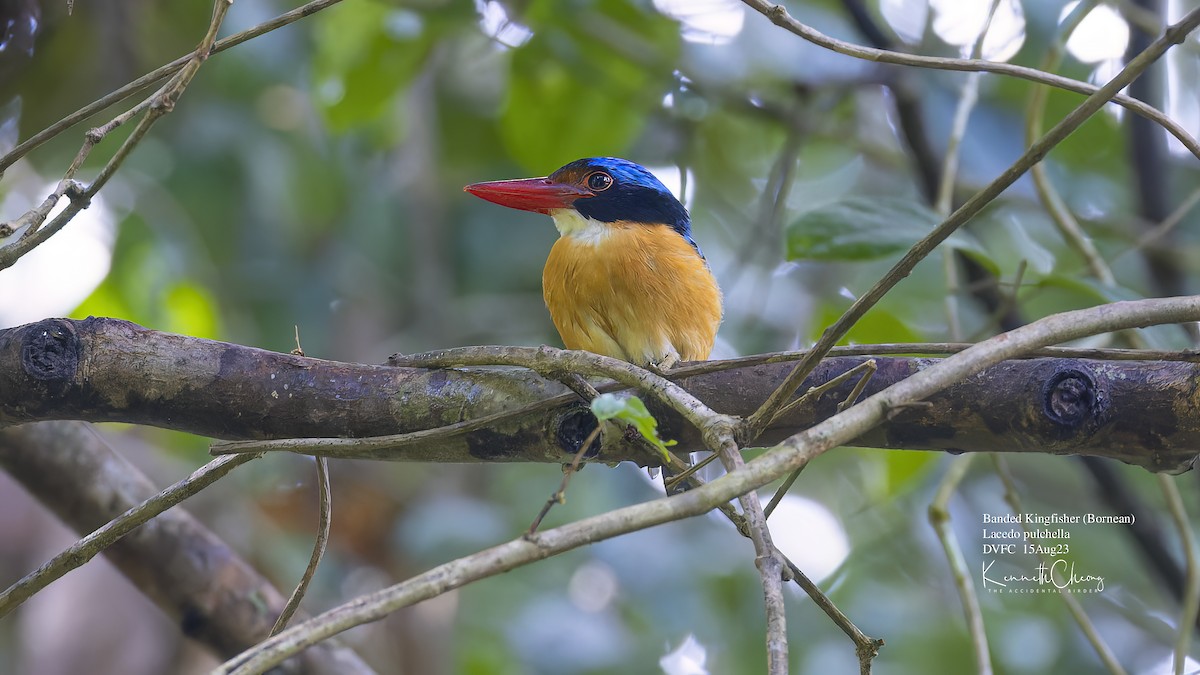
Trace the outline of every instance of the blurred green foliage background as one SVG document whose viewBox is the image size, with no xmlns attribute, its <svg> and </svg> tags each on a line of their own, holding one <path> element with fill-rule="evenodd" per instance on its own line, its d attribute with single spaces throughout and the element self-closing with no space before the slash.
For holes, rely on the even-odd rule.
<svg viewBox="0 0 1200 675">
<path fill-rule="evenodd" d="M 157 329 L 288 351 L 296 328 L 309 356 L 379 364 L 391 352 L 476 344 L 559 344 L 540 297 L 540 267 L 556 234 L 547 218 L 494 207 L 460 192 L 466 182 L 545 174 L 579 156 L 618 155 L 652 167 L 683 198 L 727 300 L 717 357 L 807 345 L 938 219 L 921 166 L 940 166 L 966 74 L 885 67 L 810 46 L 736 2 L 349 0 L 210 59 L 173 112 L 158 123 L 89 211 L 38 253 L 0 274 L 0 327 L 58 314 L 118 316 Z M 346 635 L 383 673 L 659 673 L 658 659 L 694 635 L 713 674 L 764 671 L 763 620 L 752 546 L 717 518 L 701 518 L 609 541 L 462 589 Z M 904 282 L 850 333 L 855 343 L 985 338 L 1014 316 L 1023 320 L 1115 299 L 1195 292 L 1200 286 L 1200 210 L 1183 211 L 1176 227 L 1149 247 L 1137 244 L 1151 227 L 1198 194 L 1200 164 L 1157 129 L 1137 137 L 1127 113 L 1104 110 L 1049 155 L 1049 175 L 1117 275 L 1116 286 L 1101 285 L 1060 237 L 1026 176 Z M 876 667 L 887 673 L 962 673 L 973 663 L 957 594 L 924 513 L 948 458 L 935 454 L 847 449 L 820 458 L 793 489 L 810 501 L 772 519 L 781 539 L 797 539 L 793 554 L 865 633 L 887 640 Z M 556 466 L 434 466 L 337 462 L 333 544 L 305 606 L 314 611 L 519 534 L 560 480 Z M 12 2 L 13 9 L 39 8 L 33 52 L 0 49 L 0 152 L 96 98 L 193 48 L 208 22 L 209 4 L 103 0 L 76 4 Z M 214 662 L 180 640 L 127 585 L 63 581 L 0 627 L 0 670 L 8 672 L 200 672 Z M 283 588 L 291 588 L 306 563 L 316 516 L 311 462 L 271 456 L 246 467 L 188 505 Z M 1106 590 L 1079 598 L 1130 673 L 1159 672 L 1169 653 L 1179 612 L 1120 525 L 1072 529 L 1072 561 L 1106 579 Z M 982 596 L 997 672 L 1092 672 L 1100 665 L 1055 594 Z M 813 0 L 787 3 L 794 17 L 832 35 L 865 45 L 873 25 L 894 48 L 957 57 L 975 36 L 951 45 L 952 2 Z M 955 194 L 960 202 L 1022 153 L 1030 83 L 986 75 L 963 140 Z M 1111 509 L 1079 465 L 1064 458 L 1021 456 L 1009 459 L 1030 512 L 1107 513 Z M 806 599 L 790 592 L 789 625 L 794 673 L 856 672 L 852 644 Z M 4 480 L 4 579 L 16 579 L 70 540 Z M 12 218 L 48 193 L 83 141 L 79 125 L 12 167 L 0 184 L 0 219 Z M 572 483 L 566 505 L 552 511 L 547 526 L 652 498 L 656 489 L 633 467 L 591 467 Z M 105 436 L 166 483 L 205 460 L 207 440 L 159 430 L 115 426 Z M 1008 512 L 989 461 L 981 460 L 951 505 L 971 571 L 982 565 L 981 514 Z M 1197 42 L 1193 39 L 1156 68 L 1150 95 L 1198 133 Z M 1004 1 L 1017 18 L 1011 62 L 1037 67 L 1056 39 L 1064 1 Z M 143 630 L 65 642 L 46 619 L 56 611 L 120 617 Z M 1068 55 L 1059 73 L 1084 80 L 1109 73 L 1124 49 L 1111 27 L 1083 44 L 1116 53 L 1096 64 Z M 247 28 L 293 6 L 282 1 L 236 2 L 222 35 Z M 1152 476 L 1116 467 L 1133 488 L 1168 526 Z M 1187 333 L 1167 327 L 1140 333 L 1150 347 L 1189 347 Z M 915 100 L 927 148 L 916 148 L 899 106 Z M 1045 115 L 1051 125 L 1082 98 L 1054 90 Z M 87 166 L 98 169 L 129 131 L 128 124 L 98 146 Z M 1002 302 L 992 307 L 976 292 L 988 287 Z M 1195 512 L 1194 478 L 1183 479 Z"/>
</svg>

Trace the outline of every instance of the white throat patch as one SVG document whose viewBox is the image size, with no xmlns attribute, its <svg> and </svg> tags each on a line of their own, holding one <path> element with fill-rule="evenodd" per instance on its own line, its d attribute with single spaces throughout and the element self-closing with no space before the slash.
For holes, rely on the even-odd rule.
<svg viewBox="0 0 1200 675">
<path fill-rule="evenodd" d="M 577 242 L 597 246 L 610 234 L 610 224 L 593 219 L 585 217 L 572 207 L 562 209 L 553 209 L 548 212 L 562 237 L 570 237 Z"/>
</svg>

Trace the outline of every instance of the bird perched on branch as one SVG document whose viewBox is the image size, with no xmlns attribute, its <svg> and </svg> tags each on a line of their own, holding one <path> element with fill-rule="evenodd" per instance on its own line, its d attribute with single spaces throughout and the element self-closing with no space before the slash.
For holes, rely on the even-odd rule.
<svg viewBox="0 0 1200 675">
<path fill-rule="evenodd" d="M 543 295 L 552 319 L 567 349 L 581 349 L 665 371 L 677 362 L 708 359 L 722 315 L 720 290 L 697 243 L 692 239 L 689 216 L 684 206 L 644 167 L 621 158 L 583 158 L 565 165 L 547 177 L 477 183 L 463 188 L 476 196 L 507 207 L 548 214 L 561 235 L 551 249 L 543 274 Z"/>
</svg>

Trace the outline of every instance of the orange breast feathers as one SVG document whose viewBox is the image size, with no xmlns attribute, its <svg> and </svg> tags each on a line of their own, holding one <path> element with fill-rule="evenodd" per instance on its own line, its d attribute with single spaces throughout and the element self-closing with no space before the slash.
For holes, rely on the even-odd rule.
<svg viewBox="0 0 1200 675">
<path fill-rule="evenodd" d="M 685 239 L 668 226 L 615 221 L 588 232 L 564 233 L 552 247 L 543 274 L 543 296 L 554 324 L 567 348 L 585 350 L 646 366 L 651 365 L 665 369 L 677 362 L 708 359 L 722 315 L 720 290 L 705 261 Z"/>
</svg>

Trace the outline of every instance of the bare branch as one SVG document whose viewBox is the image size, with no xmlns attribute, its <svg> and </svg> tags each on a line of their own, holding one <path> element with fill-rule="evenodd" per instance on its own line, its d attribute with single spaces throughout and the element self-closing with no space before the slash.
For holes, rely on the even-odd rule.
<svg viewBox="0 0 1200 675">
<path fill-rule="evenodd" d="M 844 336 L 859 319 L 899 282 L 910 274 L 913 268 L 956 230 L 973 217 L 1062 141 L 1170 48 L 1184 39 L 1200 22 L 1200 8 L 1190 12 L 1179 22 L 1168 28 L 1162 37 L 1128 63 L 1120 73 L 1090 96 L 1044 135 L 1032 144 L 1018 160 L 987 186 L 973 196 L 904 255 L 882 279 L 863 295 L 832 325 L 827 328 L 813 348 L 764 404 L 748 419 L 743 431 L 746 438 L 755 438 L 766 428 L 775 411 L 783 405 L 829 349 Z M 768 15 L 774 21 L 798 33 L 811 30 L 791 18 L 782 7 L 756 0 L 745 1 Z"/>
<path fill-rule="evenodd" d="M 255 454 L 233 457 L 222 457 L 212 461 L 189 476 L 104 524 L 34 571 L 27 575 L 0 594 L 0 617 L 7 615 L 26 600 L 68 572 L 81 566 L 136 528 L 223 477 L 231 470 L 255 458 Z"/>
<path fill-rule="evenodd" d="M 525 367 L 547 375 L 565 370 L 588 376 L 610 378 L 628 386 L 647 392 L 693 424 L 700 432 L 707 432 L 715 423 L 730 422 L 726 417 L 714 411 L 677 384 L 648 370 L 624 361 L 583 351 L 561 350 L 544 346 L 539 348 L 511 347 L 475 347 L 442 350 L 409 356 L 395 355 L 389 359 L 389 365 L 426 368 L 440 368 L 462 366 L 485 366 L 504 365 Z"/>
<path fill-rule="evenodd" d="M 802 404 L 811 404 L 828 390 L 857 375 L 861 375 L 851 391 L 837 406 L 836 411 L 841 412 L 858 401 L 868 383 L 879 367 L 875 359 L 869 359 L 823 384 L 809 389 L 801 396 L 781 409 L 776 417 Z M 763 512 L 768 518 L 798 478 L 804 467 L 802 467 L 790 474 L 776 491 Z"/>
<path fill-rule="evenodd" d="M 756 490 L 749 490 L 738 497 L 745 518 L 749 536 L 753 543 L 756 555 L 755 560 L 763 590 L 766 622 L 767 671 L 769 675 L 785 675 L 789 672 L 786 615 L 782 583 L 784 576 L 784 567 L 781 555 L 774 545 L 763 509 Z M 731 438 L 720 449 L 720 455 L 727 471 L 731 473 L 743 468 L 745 464 L 740 451 Z"/>
<path fill-rule="evenodd" d="M 208 529 L 179 507 L 161 513 L 106 548 L 105 556 L 186 634 L 226 658 L 265 638 L 284 599 L 274 587 Z M 88 424 L 56 422 L 25 425 L 0 431 L 0 465 L 68 526 L 79 532 L 97 532 L 86 539 L 106 538 L 113 527 L 122 527 L 129 517 L 121 515 L 145 502 L 161 505 L 166 497 L 142 472 L 110 448 Z M 289 664 L 285 671 L 337 675 L 373 672 L 353 652 L 331 643 L 304 654 L 299 663 Z M 240 460 L 214 462 L 191 477 L 203 481 L 244 462 Z M 117 525 L 105 525 L 113 519 L 121 519 Z"/>
<path fill-rule="evenodd" d="M 119 320 L 94 318 L 80 321 L 53 319 L 0 331 L 0 426 L 54 419 L 131 422 L 232 439 L 325 438 L 321 441 L 274 441 L 254 448 L 405 461 L 477 462 L 502 461 L 567 462 L 596 422 L 572 392 L 527 370 L 483 368 L 432 370 L 338 363 L 153 331 Z M 1107 456 L 1154 470 L 1176 471 L 1190 463 L 1200 442 L 1200 412 L 1181 406 L 1200 374 L 1195 352 L 1175 356 L 1185 361 L 1100 361 L 1076 359 L 1017 360 L 955 384 L 920 410 L 908 408 L 855 442 L 871 447 L 1034 452 Z M 671 372 L 678 385 L 711 408 L 732 415 L 748 415 L 786 375 L 798 354 L 775 355 L 685 366 Z M 851 390 L 847 384 L 773 422 L 763 439 L 776 441 L 828 417 Z M 929 368 L 936 359 L 880 357 L 866 396 Z M 664 437 L 694 449 L 705 445 L 700 433 L 677 412 L 649 401 Z M 824 360 L 804 386 L 816 387 L 863 363 L 862 357 L 839 357 Z M 647 456 L 613 437 L 592 460 L 647 462 Z M 1072 352 L 1121 357 L 1159 353 L 1117 350 Z M 1062 408 L 1074 388 L 1090 396 Z M 598 381 L 600 391 L 619 391 L 624 385 Z M 914 350 L 895 345 L 881 349 L 894 353 Z"/>
<path fill-rule="evenodd" d="M 951 570 L 953 579 L 961 601 L 966 622 L 976 657 L 976 674 L 989 675 L 993 672 L 989 648 L 982 613 L 961 547 L 950 525 L 949 502 L 974 459 L 974 455 L 965 455 L 952 459 L 927 512 L 927 516 L 939 539 Z"/>
<path fill-rule="evenodd" d="M 298 609 L 310 583 L 314 576 L 328 544 L 332 519 L 331 494 L 327 458 L 317 457 L 315 461 L 317 476 L 319 519 L 312 553 L 308 564 L 300 580 L 271 629 L 270 635 L 276 635 L 285 628 Z"/>
<path fill-rule="evenodd" d="M 957 184 L 960 146 L 966 133 L 971 113 L 978 100 L 978 91 L 982 73 L 976 71 L 968 74 L 963 84 L 952 122 L 937 193 L 933 206 L 935 211 L 943 218 L 952 212 L 954 189 Z M 941 252 L 946 289 L 944 301 L 949 336 L 954 340 L 961 340 L 963 335 L 958 299 L 959 285 L 958 252 L 947 247 Z M 984 23 L 971 49 L 970 58 L 977 59 L 981 57 L 984 43 L 999 4 L 999 0 L 992 0 Z"/>
<path fill-rule="evenodd" d="M 545 517 L 555 504 L 565 504 L 565 493 L 572 477 L 579 469 L 584 455 L 598 436 L 601 427 L 597 426 L 584 441 L 570 464 L 563 466 L 563 478 L 558 489 L 550 496 L 528 528 L 527 535 L 532 535 L 537 531 Z"/>
<path fill-rule="evenodd" d="M 242 675 L 261 672 L 308 647 L 352 627 L 381 618 L 398 609 L 471 582 L 604 539 L 702 513 L 793 471 L 822 453 L 847 443 L 883 421 L 891 409 L 927 398 L 943 388 L 1027 349 L 1097 333 L 1163 323 L 1200 320 L 1200 296 L 1115 303 L 1051 316 L 986 341 L 941 362 L 790 438 L 737 470 L 707 484 L 681 494 L 615 510 L 530 536 L 524 537 L 439 566 L 409 580 L 352 601 L 287 630 L 227 662 L 213 673 Z"/>
<path fill-rule="evenodd" d="M 1040 200 L 1066 242 L 1085 260 L 1092 275 L 1105 286 L 1114 286 L 1116 282 L 1113 273 L 1051 182 L 1044 163 L 1039 163 L 1031 167 L 1031 174 Z M 1057 36 L 1042 62 L 1042 69 L 1050 71 L 1059 67 L 1065 53 L 1065 44 L 1074 30 L 1097 4 L 1099 0 L 1092 0 L 1078 4 L 1062 22 Z M 1041 87 L 1032 89 L 1026 112 L 1026 142 L 1031 143 L 1043 132 L 1043 121 L 1049 90 Z"/>
<path fill-rule="evenodd" d="M 197 48 L 187 60 L 180 72 L 150 98 L 106 125 L 88 132 L 85 142 L 56 189 L 42 204 L 17 220 L 18 225 L 28 225 L 27 229 L 18 240 L 0 248 L 0 270 L 7 268 L 60 230 L 89 205 L 90 201 L 114 174 L 156 121 L 173 110 L 177 101 L 211 51 L 218 31 L 231 5 L 233 0 L 216 0 L 208 29 Z M 93 147 L 101 141 L 106 134 L 142 110 L 146 112 L 135 128 L 87 187 L 79 188 L 73 179 Z M 64 194 L 70 196 L 70 205 L 45 227 L 40 227 L 53 207 Z M 9 234 L 17 228 L 5 223 L 0 229 Z"/>
<path fill-rule="evenodd" d="M 814 44 L 847 56 L 877 62 L 941 70 L 989 72 L 1023 79 L 1090 96 L 1102 90 L 1093 85 L 1031 68 L 1006 63 L 983 60 L 924 56 L 867 47 L 835 39 L 795 20 L 784 7 L 764 0 L 742 0 L 745 4 L 761 13 L 775 24 Z M 1109 97 L 1115 103 L 1162 126 L 1200 159 L 1200 144 L 1183 127 L 1155 108 L 1126 95 L 1113 95 Z M 1164 37 L 1173 44 L 1180 43 L 1193 26 L 1188 15 L 1177 24 L 1167 27 Z"/>
<path fill-rule="evenodd" d="M 193 55 L 187 54 L 127 84 L 113 92 L 71 114 L 18 145 L 0 159 L 0 174 L 19 159 L 57 135 L 97 113 L 174 74 L 183 69 Z M 246 30 L 218 41 L 212 47 L 209 54 L 215 54 L 308 16 L 340 2 L 342 0 L 315 0 L 302 6 L 284 13 L 270 20 Z"/>
<path fill-rule="evenodd" d="M 1168 509 L 1179 533 L 1181 547 L 1185 562 L 1186 576 L 1185 589 L 1180 601 L 1182 607 L 1178 636 L 1173 654 L 1175 675 L 1183 675 L 1187 664 L 1190 640 L 1200 611 L 1200 565 L 1197 560 L 1197 549 L 1194 531 L 1178 488 L 1172 477 L 1161 475 L 1159 481 Z"/>
</svg>

